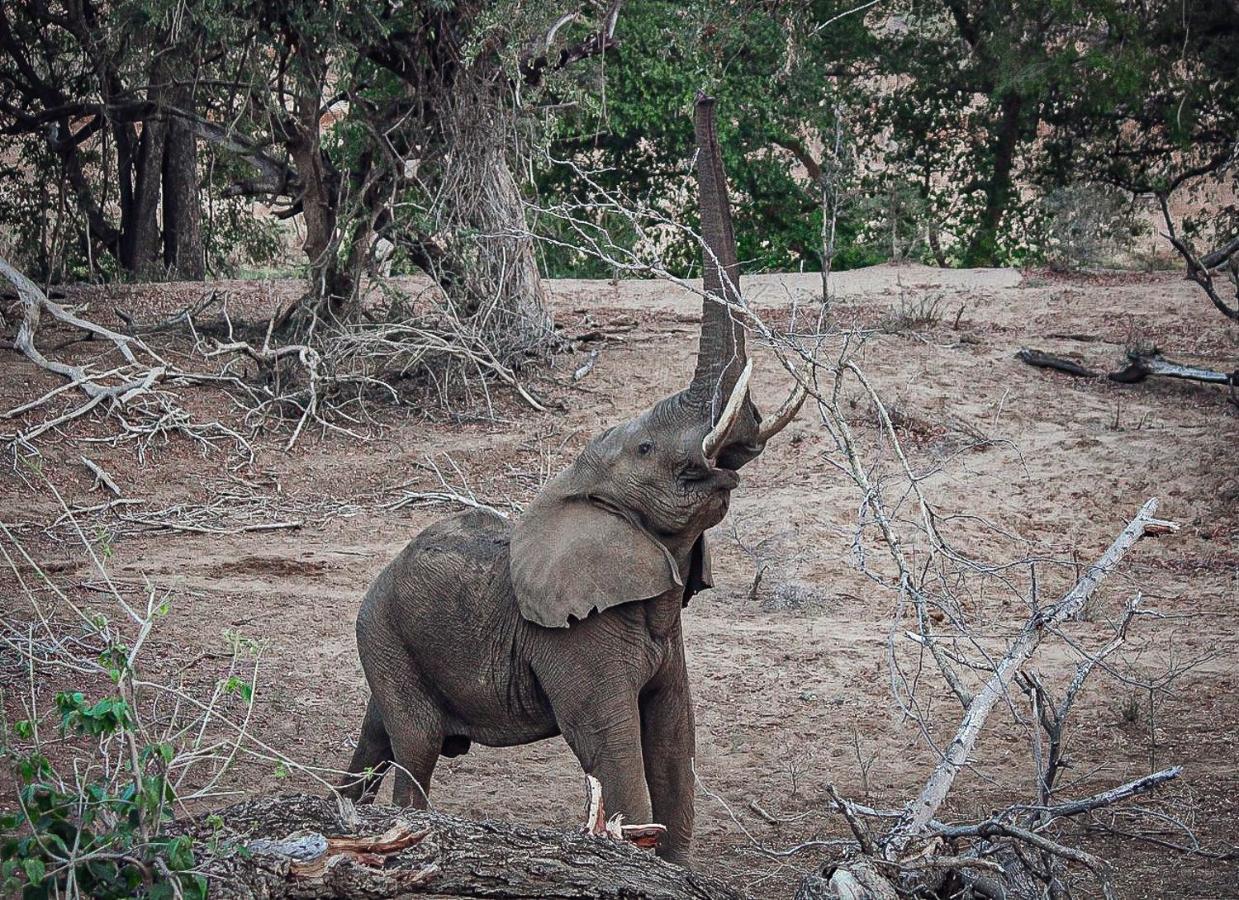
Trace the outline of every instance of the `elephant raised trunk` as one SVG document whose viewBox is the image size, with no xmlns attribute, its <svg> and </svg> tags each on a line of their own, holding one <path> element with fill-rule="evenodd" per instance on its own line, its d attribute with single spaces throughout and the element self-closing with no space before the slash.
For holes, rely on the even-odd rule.
<svg viewBox="0 0 1239 900">
<path fill-rule="evenodd" d="M 736 309 L 740 302 L 740 274 L 726 180 L 716 130 L 713 98 L 697 93 L 694 118 L 703 247 L 703 276 L 702 325 L 696 367 L 687 395 L 688 402 L 712 426 L 702 445 L 703 456 L 711 462 L 735 470 L 761 453 L 767 440 L 789 423 L 807 395 L 803 385 L 798 385 L 773 419 L 763 429 L 762 418 L 747 393 L 751 361 L 747 358 L 744 326 Z"/>
<path fill-rule="evenodd" d="M 360 657 L 372 694 L 352 761 L 346 795 L 356 800 L 372 795 L 386 768 L 397 763 L 394 802 L 423 805 L 437 759 L 466 753 L 472 742 L 505 747 L 563 734 L 585 771 L 600 780 L 606 808 L 634 823 L 657 822 L 667 828 L 659 852 L 675 862 L 686 861 L 692 836 L 695 739 L 680 614 L 693 596 L 714 584 L 706 531 L 723 520 L 740 478 L 735 470 L 761 453 L 768 438 L 789 422 L 805 395 L 796 394 L 766 423 L 747 395 L 751 371 L 740 314 L 736 250 L 710 100 L 701 97 L 696 112 L 705 256 L 706 298 L 696 375 L 688 387 L 593 438 L 576 460 L 547 482 L 515 521 L 475 509 L 427 527 L 378 576 L 363 602 L 356 622 Z"/>
<path fill-rule="evenodd" d="M 745 332 L 733 309 L 740 301 L 739 267 L 725 174 L 717 138 L 713 99 L 698 93 L 694 119 L 697 150 L 696 160 L 703 244 L 703 275 L 705 294 L 702 303 L 702 325 L 696 369 L 690 391 L 696 400 L 711 404 L 714 419 L 720 413 L 746 364 Z"/>
</svg>

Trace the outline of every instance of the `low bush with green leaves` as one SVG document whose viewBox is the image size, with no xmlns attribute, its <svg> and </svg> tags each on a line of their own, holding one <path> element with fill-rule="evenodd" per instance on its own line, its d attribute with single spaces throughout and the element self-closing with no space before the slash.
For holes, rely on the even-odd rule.
<svg viewBox="0 0 1239 900">
<path fill-rule="evenodd" d="M 247 728 L 254 709 L 260 646 L 239 634 L 224 633 L 231 653 L 216 678 L 197 688 L 161 679 L 142 653 L 147 642 L 171 610 L 171 597 L 148 584 L 137 597 L 110 579 L 104 565 L 113 555 L 87 536 L 65 507 L 78 540 L 106 588 L 100 596 L 81 596 L 55 583 L 0 521 L 0 556 L 28 613 L 0 618 L 0 665 L 6 670 L 0 736 L 0 758 L 10 773 L 16 792 L 0 799 L 0 894 L 8 897 L 205 898 L 208 882 L 197 870 L 204 850 L 169 824 L 193 802 L 211 794 L 240 756 L 290 768 L 297 765 L 252 737 Z"/>
</svg>

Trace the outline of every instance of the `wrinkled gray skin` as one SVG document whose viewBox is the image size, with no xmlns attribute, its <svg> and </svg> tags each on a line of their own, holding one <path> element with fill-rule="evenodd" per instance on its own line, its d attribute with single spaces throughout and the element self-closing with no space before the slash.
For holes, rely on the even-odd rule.
<svg viewBox="0 0 1239 900">
<path fill-rule="evenodd" d="M 575 462 L 547 484 L 515 524 L 489 512 L 471 511 L 437 522 L 418 535 L 378 577 L 363 600 L 356 627 L 361 661 L 372 693 L 344 793 L 357 800 L 370 798 L 393 759 L 397 763 L 394 802 L 423 808 L 437 759 L 466 753 L 472 742 L 509 747 L 562 734 L 586 771 L 601 780 L 607 816 L 622 813 L 628 823 L 659 822 L 668 828 L 658 852 L 674 862 L 688 859 L 693 823 L 694 720 L 681 627 L 681 609 L 695 592 L 711 584 L 704 532 L 724 518 L 740 467 L 760 453 L 759 417 L 749 401 L 713 466 L 700 448 L 746 359 L 742 330 L 718 303 L 705 303 L 697 371 L 690 387 L 594 439 Z M 706 152 L 700 158 L 704 231 L 725 271 L 736 272 L 721 171 Z M 709 109 L 698 109 L 698 138 L 708 148 L 713 139 Z M 707 267 L 707 288 L 723 293 L 718 267 Z"/>
</svg>

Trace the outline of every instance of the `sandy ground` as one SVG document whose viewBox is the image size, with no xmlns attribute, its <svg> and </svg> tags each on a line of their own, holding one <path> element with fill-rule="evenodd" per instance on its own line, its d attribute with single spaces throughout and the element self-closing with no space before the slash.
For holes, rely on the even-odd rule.
<svg viewBox="0 0 1239 900">
<path fill-rule="evenodd" d="M 1172 274 L 1062 278 L 1043 273 L 881 267 L 838 275 L 834 301 L 841 324 L 880 326 L 857 358 L 899 420 L 906 448 L 954 537 L 979 559 L 1041 558 L 1044 594 L 1063 590 L 1078 563 L 1096 557 L 1148 496 L 1160 497 L 1162 515 L 1185 525 L 1175 538 L 1141 543 L 1069 635 L 1084 647 L 1108 640 L 1107 622 L 1135 591 L 1165 618 L 1138 621 L 1114 671 L 1156 673 L 1170 664 L 1194 666 L 1155 697 L 1150 725 L 1147 693 L 1110 675 L 1098 677 L 1080 699 L 1070 740 L 1072 796 L 1083 795 L 1174 763 L 1185 772 L 1155 803 L 1189 822 L 1208 849 L 1233 852 L 1239 783 L 1235 605 L 1239 598 L 1239 412 L 1219 389 L 1168 381 L 1122 386 L 1034 370 L 1013 358 L 1021 345 L 1074 356 L 1099 369 L 1116 368 L 1126 346 L 1156 344 L 1168 356 L 1230 370 L 1239 356 L 1239 336 L 1191 285 Z M 173 607 L 151 638 L 155 669 L 207 687 L 220 675 L 228 630 L 262 644 L 255 735 L 307 765 L 342 766 L 349 755 L 367 693 L 351 635 L 357 606 L 370 579 L 419 529 L 447 512 L 446 506 L 382 508 L 408 491 L 438 487 L 429 462 L 491 504 L 522 503 L 592 435 L 682 386 L 692 368 L 697 312 L 693 299 L 661 283 L 551 282 L 558 320 L 568 335 L 611 322 L 592 373 L 575 385 L 568 377 L 585 355 L 565 354 L 531 383 L 553 408 L 538 414 L 497 388 L 494 421 L 388 409 L 363 443 L 338 435 L 310 435 L 288 454 L 280 450 L 287 433 L 259 437 L 253 466 L 181 439 L 144 449 L 83 441 L 107 432 L 96 422 L 38 442 L 42 470 L 72 504 L 101 503 L 78 456 L 95 459 L 144 510 L 218 503 L 232 524 L 299 520 L 301 527 L 227 535 L 127 529 L 109 539 L 108 573 L 126 590 L 140 592 L 144 578 L 169 591 Z M 697 597 L 684 615 L 700 742 L 696 853 L 700 865 L 758 896 L 790 897 L 797 874 L 826 857 L 819 849 L 779 858 L 760 853 L 845 834 L 828 810 L 824 785 L 880 807 L 897 806 L 917 791 L 935 759 L 920 730 L 893 701 L 886 658 L 895 597 L 857 571 L 852 545 L 860 498 L 835 469 L 833 447 L 813 415 L 804 414 L 762 459 L 745 469 L 728 520 L 714 533 L 716 589 Z M 517 749 L 482 749 L 439 764 L 432 800 L 451 813 L 567 827 L 581 815 L 581 775 L 565 744 L 557 739 Z M 1123 897 L 1239 897 L 1236 863 L 1175 852 L 1127 838 L 1089 834 L 1071 838 L 1116 861 Z M 963 819 L 1030 794 L 1031 756 L 1023 700 L 996 714 L 945 815 Z M 51 493 L 5 464 L 0 515 L 73 595 L 89 599 L 95 581 L 80 551 L 40 530 L 58 515 Z M 152 319 L 199 295 L 200 286 L 69 291 L 103 319 L 118 302 Z M 750 277 L 745 289 L 757 309 L 777 322 L 816 296 L 818 275 Z M 8 350 L 0 356 L 0 403 L 5 409 L 57 383 Z M 972 597 L 983 638 L 995 650 L 1027 612 L 1018 601 Z M 299 776 L 278 777 L 272 765 L 244 764 L 227 784 L 242 792 L 305 786 Z M 297 284 L 217 284 L 258 310 L 299 289 Z M 787 382 L 759 348 L 755 396 L 767 408 L 780 400 Z M 1046 646 L 1034 666 L 1061 685 L 1078 657 L 1058 640 Z M 943 692 L 927 689 L 934 740 L 947 738 L 960 714 Z M 203 388 L 186 401 L 199 416 L 234 415 L 219 392 Z M 6 588 L 0 606 L 9 625 L 30 615 L 20 596 Z M 854 390 L 857 434 L 873 438 L 872 414 Z M 11 681 L 3 697 L 9 719 L 20 715 L 20 695 Z M 928 308 L 936 314 L 909 329 L 898 311 Z M 1157 824 L 1155 838 L 1182 844 L 1184 834 Z M 91 528 L 118 529 L 114 520 L 84 516 Z M 1124 832 L 1149 826 L 1149 820 L 1120 820 Z M 55 685 L 39 683 L 34 689 L 44 701 Z"/>
</svg>

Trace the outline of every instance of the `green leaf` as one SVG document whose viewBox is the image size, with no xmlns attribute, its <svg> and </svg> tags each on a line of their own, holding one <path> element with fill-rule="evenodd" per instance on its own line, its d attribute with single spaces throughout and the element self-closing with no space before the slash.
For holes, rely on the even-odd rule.
<svg viewBox="0 0 1239 900">
<path fill-rule="evenodd" d="M 23 862 L 23 867 L 27 878 L 32 886 L 37 886 L 42 883 L 46 875 L 46 868 L 44 862 L 38 858 L 28 858 Z"/>
</svg>

